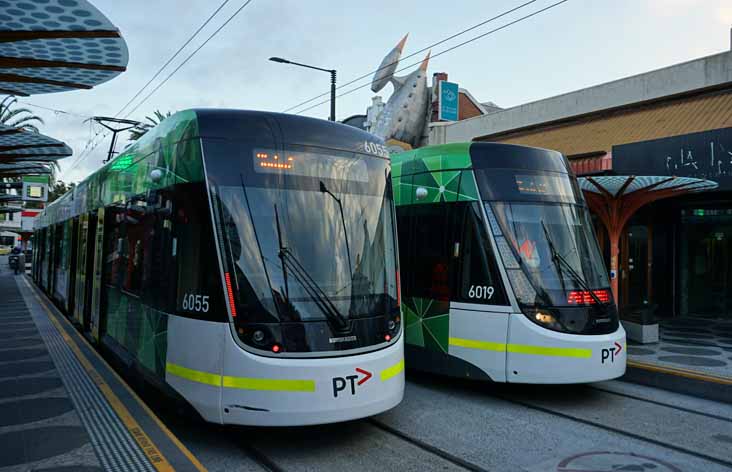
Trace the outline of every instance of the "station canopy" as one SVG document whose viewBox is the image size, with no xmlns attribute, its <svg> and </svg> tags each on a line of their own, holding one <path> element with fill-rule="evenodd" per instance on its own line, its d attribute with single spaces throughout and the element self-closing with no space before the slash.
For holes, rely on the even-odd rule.
<svg viewBox="0 0 732 472">
<path fill-rule="evenodd" d="M 624 176 L 609 175 L 603 176 L 582 177 L 578 179 L 590 209 L 598 216 L 607 230 L 610 243 L 610 260 L 611 284 L 616 303 L 618 302 L 618 274 L 619 240 L 626 223 L 637 210 L 648 203 L 662 199 L 690 193 L 712 190 L 719 186 L 716 182 L 700 178 L 668 176 Z"/>
<path fill-rule="evenodd" d="M 72 149 L 64 143 L 60 141 L 45 135 L 22 129 L 5 126 L 0 124 L 0 163 L 17 162 L 51 162 L 72 155 Z"/>
<path fill-rule="evenodd" d="M 4 206 L 0 206 L 0 214 L 16 213 L 24 211 L 23 210 L 23 208 L 19 207 Z"/>
<path fill-rule="evenodd" d="M 19 195 L 7 194 L 0 194 L 0 203 L 8 202 L 13 201 L 22 201 L 23 197 L 22 195 L 18 194 Z"/>
<path fill-rule="evenodd" d="M 52 174 L 52 169 L 46 165 L 35 163 L 16 163 L 8 164 L 0 163 L 0 177 L 20 177 L 24 175 L 48 175 Z"/>
<path fill-rule="evenodd" d="M 128 62 L 128 52 L 126 44 L 117 28 L 98 10 L 86 0 L 0 0 L 0 94 L 23 96 L 92 88 L 115 77 L 125 70 Z"/>
</svg>

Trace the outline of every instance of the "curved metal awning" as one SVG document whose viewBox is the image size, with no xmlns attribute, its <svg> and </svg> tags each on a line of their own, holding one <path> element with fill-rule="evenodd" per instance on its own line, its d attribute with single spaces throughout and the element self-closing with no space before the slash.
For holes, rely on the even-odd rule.
<svg viewBox="0 0 732 472">
<path fill-rule="evenodd" d="M 65 143 L 45 135 L 17 128 L 10 127 L 0 124 L 0 162 L 36 161 L 51 162 L 72 155 L 73 151 Z"/>
<path fill-rule="evenodd" d="M 21 96 L 91 88 L 115 77 L 125 70 L 128 62 L 128 48 L 118 29 L 95 7 L 86 0 L 1 0 L 0 5 L 0 93 Z"/>
<path fill-rule="evenodd" d="M 592 192 L 616 198 L 638 192 L 646 193 L 660 191 L 666 191 L 690 192 L 712 190 L 718 187 L 717 183 L 713 181 L 699 178 L 668 176 L 595 176 L 591 177 L 582 177 L 578 178 L 580 186 L 583 191 Z"/>
<path fill-rule="evenodd" d="M 690 193 L 712 190 L 718 187 L 718 183 L 710 180 L 688 177 L 664 176 L 612 176 L 594 176 L 582 177 L 578 178 L 580 187 L 583 191 L 589 207 L 599 218 L 607 230 L 610 243 L 610 259 L 611 285 L 615 301 L 618 301 L 619 242 L 623 229 L 633 214 L 644 205 L 662 199 Z"/>
</svg>

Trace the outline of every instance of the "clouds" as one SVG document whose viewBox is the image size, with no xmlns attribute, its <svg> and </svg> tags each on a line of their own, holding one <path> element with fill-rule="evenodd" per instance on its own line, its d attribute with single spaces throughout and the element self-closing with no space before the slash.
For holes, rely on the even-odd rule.
<svg viewBox="0 0 732 472">
<path fill-rule="evenodd" d="M 268 62 L 271 55 L 338 70 L 339 85 L 375 69 L 383 56 L 405 33 L 410 32 L 405 55 L 517 5 L 517 0 L 466 0 L 449 4 L 432 0 L 372 0 L 368 2 L 335 2 L 331 0 L 255 0 L 129 118 L 142 120 L 156 109 L 173 111 L 193 107 L 225 107 L 280 111 L 328 90 L 329 74 Z M 480 100 L 510 106 L 661 67 L 729 48 L 730 0 L 575 0 L 431 61 L 429 74 L 443 70 Z M 85 115 L 114 116 L 219 5 L 220 0 L 91 0 L 118 27 L 128 43 L 130 58 L 127 72 L 91 90 L 35 96 L 20 100 Z M 42 132 L 68 142 L 77 154 L 61 163 L 62 170 L 68 169 L 89 142 L 90 126 L 83 118 L 37 110 L 47 123 Z M 160 81 L 245 1 L 230 0 L 220 13 L 160 77 Z M 64 173 L 63 179 L 77 181 L 96 169 L 107 155 L 108 137 L 71 172 Z M 372 94 L 367 87 L 338 100 L 338 118 L 365 112 Z M 533 6 L 437 48 L 435 52 L 553 2 L 540 0 Z M 322 118 L 328 117 L 326 105 L 305 114 Z M 121 135 L 118 150 L 125 145 L 126 136 Z"/>
</svg>

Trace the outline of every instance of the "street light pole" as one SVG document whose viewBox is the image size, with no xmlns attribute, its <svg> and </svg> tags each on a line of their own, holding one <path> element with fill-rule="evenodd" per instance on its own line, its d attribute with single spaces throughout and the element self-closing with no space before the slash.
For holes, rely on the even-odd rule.
<svg viewBox="0 0 732 472">
<path fill-rule="evenodd" d="M 331 108 L 329 120 L 331 121 L 335 121 L 335 104 L 336 98 L 335 94 L 336 88 L 336 73 L 337 73 L 335 69 L 326 69 L 318 67 L 291 61 L 278 57 L 270 57 L 269 60 L 273 62 L 288 64 L 299 66 L 312 69 L 330 73 L 331 75 L 331 97 L 330 102 Z"/>
</svg>

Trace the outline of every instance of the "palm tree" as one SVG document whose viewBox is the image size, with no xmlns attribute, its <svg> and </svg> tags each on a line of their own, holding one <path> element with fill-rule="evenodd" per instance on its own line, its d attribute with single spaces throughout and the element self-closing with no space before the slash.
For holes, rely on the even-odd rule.
<svg viewBox="0 0 732 472">
<path fill-rule="evenodd" d="M 0 102 L 0 123 L 7 126 L 19 128 L 38 133 L 39 131 L 37 127 L 34 123 L 45 124 L 42 118 L 35 115 L 32 111 L 27 108 L 20 107 L 13 107 L 19 102 L 15 96 L 8 96 Z"/>
<path fill-rule="evenodd" d="M 158 110 L 154 110 L 154 117 L 146 116 L 146 118 L 150 123 L 141 123 L 138 127 L 133 129 L 129 131 L 130 135 L 129 140 L 135 141 L 139 139 L 151 129 L 161 123 L 165 119 L 171 116 L 173 113 L 169 111 L 165 114 L 164 114 Z"/>
</svg>

